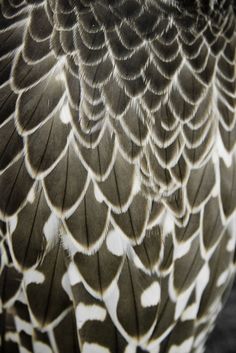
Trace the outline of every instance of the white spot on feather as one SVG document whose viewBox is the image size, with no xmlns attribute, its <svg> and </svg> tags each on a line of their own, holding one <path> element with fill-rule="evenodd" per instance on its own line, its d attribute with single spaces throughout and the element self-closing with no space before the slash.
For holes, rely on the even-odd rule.
<svg viewBox="0 0 236 353">
<path fill-rule="evenodd" d="M 68 103 L 67 101 L 62 107 L 60 113 L 60 120 L 61 120 L 63 124 L 68 124 L 71 120 L 71 114 Z"/>
<path fill-rule="evenodd" d="M 78 270 L 76 266 L 73 262 L 71 262 L 68 267 L 68 273 L 71 285 L 73 286 L 81 282 L 81 278 Z"/>
<path fill-rule="evenodd" d="M 96 183 L 94 183 L 94 195 L 96 199 L 99 203 L 102 203 L 104 201 L 104 197 L 102 193 L 98 187 Z"/>
<path fill-rule="evenodd" d="M 184 242 L 180 243 L 176 242 L 174 249 L 174 259 L 178 259 L 182 257 L 189 252 L 190 248 L 192 242 L 190 241 L 188 242 Z"/>
<path fill-rule="evenodd" d="M 198 275 L 196 285 L 196 294 L 198 303 L 200 304 L 200 301 L 202 297 L 203 292 L 205 289 L 209 281 L 210 277 L 210 271 L 208 263 L 205 263 L 205 264 L 202 268 Z"/>
<path fill-rule="evenodd" d="M 116 229 L 110 230 L 107 235 L 106 242 L 108 250 L 113 254 L 117 256 L 121 256 L 125 253 L 126 253 L 128 243 L 127 242 L 122 235 L 121 231 L 117 228 Z"/>
<path fill-rule="evenodd" d="M 189 353 L 192 347 L 193 341 L 193 337 L 190 338 L 186 340 L 180 345 L 175 345 L 171 346 L 170 351 L 169 349 L 169 353 Z"/>
<path fill-rule="evenodd" d="M 36 270 L 29 270 L 24 272 L 24 281 L 26 286 L 31 283 L 34 283 L 39 284 L 44 282 L 45 278 L 45 276 L 40 272 Z"/>
<path fill-rule="evenodd" d="M 137 268 L 140 269 L 145 272 L 145 270 L 148 274 L 149 272 L 145 267 L 143 263 L 142 263 L 140 259 L 132 248 L 130 248 L 128 253 L 130 258 L 131 258 Z"/>
<path fill-rule="evenodd" d="M 85 305 L 82 303 L 81 303 L 77 306 L 76 311 L 76 319 L 79 330 L 87 321 L 94 321 L 92 320 L 100 321 L 104 321 L 106 317 L 106 310 L 103 308 L 97 305 Z"/>
<path fill-rule="evenodd" d="M 65 291 L 72 300 L 73 297 L 71 287 L 68 276 L 68 273 L 66 273 L 63 275 L 62 282 L 62 286 Z"/>
<path fill-rule="evenodd" d="M 236 239 L 236 231 L 235 233 L 236 227 L 236 216 L 235 213 L 229 223 L 228 227 L 229 235 L 230 233 L 230 238 L 227 244 L 227 246 L 226 248 L 228 252 L 230 252 L 234 251 L 235 247 Z"/>
<path fill-rule="evenodd" d="M 221 274 L 218 279 L 217 282 L 217 287 L 219 287 L 223 285 L 227 280 L 229 274 L 229 270 L 228 269 L 226 270 L 222 273 Z"/>
<path fill-rule="evenodd" d="M 56 76 L 55 77 L 56 80 L 59 81 L 66 82 L 66 78 L 65 73 L 63 69 L 64 63 L 65 65 L 65 60 L 63 56 L 59 61 L 57 66 L 57 70 L 58 72 Z"/>
<path fill-rule="evenodd" d="M 5 341 L 10 341 L 14 342 L 19 343 L 19 338 L 18 333 L 8 332 L 6 332 L 5 335 Z M 1 345 L 1 340 L 0 342 L 0 347 Z"/>
<path fill-rule="evenodd" d="M 232 252 L 235 248 L 235 240 L 236 239 L 232 238 L 228 241 L 226 249 L 228 252 Z"/>
<path fill-rule="evenodd" d="M 221 158 L 222 158 L 225 164 L 228 168 L 232 165 L 232 154 L 228 153 L 228 152 L 225 148 L 220 135 L 219 132 L 218 132 L 216 136 L 216 140 L 215 145 L 216 154 Z M 213 154 L 213 155 L 215 159 L 215 154 Z"/>
<path fill-rule="evenodd" d="M 10 218 L 9 223 L 9 228 L 10 234 L 12 234 L 16 228 L 17 224 L 18 218 L 17 216 L 14 216 Z"/>
<path fill-rule="evenodd" d="M 198 348 L 199 346 L 201 347 L 205 341 L 206 337 L 206 332 L 205 331 L 201 332 L 195 339 L 194 346 L 194 348 Z M 201 349 L 200 351 L 202 351 Z"/>
<path fill-rule="evenodd" d="M 46 238 L 48 243 L 51 244 L 55 241 L 56 237 L 59 233 L 59 219 L 54 215 L 56 214 L 52 213 L 51 214 L 44 226 L 43 231 L 44 234 Z"/>
<path fill-rule="evenodd" d="M 190 288 L 189 288 L 184 292 L 180 294 L 177 298 L 175 310 L 175 320 L 177 320 L 182 314 L 185 309 L 189 299 L 192 293 L 193 287 L 192 285 Z"/>
<path fill-rule="evenodd" d="M 20 353 L 29 353 L 29 350 L 23 347 L 20 347 Z"/>
<path fill-rule="evenodd" d="M 110 350 L 97 344 L 92 344 L 86 343 L 83 345 L 82 352 L 83 353 L 111 353 Z"/>
<path fill-rule="evenodd" d="M 72 257 L 77 253 L 78 249 L 74 243 L 71 238 L 73 238 L 67 233 L 63 233 L 61 237 L 61 238 L 63 245 L 64 249 L 66 249 Z"/>
<path fill-rule="evenodd" d="M 124 353 L 136 353 L 136 345 L 132 345 L 132 343 L 130 343 L 126 348 Z"/>
<path fill-rule="evenodd" d="M 31 189 L 27 197 L 27 199 L 32 205 L 35 199 L 35 192 L 34 188 L 31 188 Z"/>
<path fill-rule="evenodd" d="M 141 304 L 144 308 L 148 307 L 155 306 L 157 305 L 160 299 L 160 286 L 158 282 L 153 282 L 150 287 L 149 287 L 145 290 L 141 296 Z"/>
<path fill-rule="evenodd" d="M 35 344 L 34 342 L 34 352 L 37 353 L 52 353 L 52 351 L 47 345 L 40 342 L 36 342 Z"/>
<path fill-rule="evenodd" d="M 134 182 L 133 193 L 134 195 L 138 193 L 141 189 L 141 186 L 140 173 L 139 173 L 136 171 L 134 178 L 133 184 Z"/>
<path fill-rule="evenodd" d="M 16 327 L 18 332 L 24 331 L 27 334 L 31 336 L 32 336 L 33 330 L 31 323 L 27 322 L 23 320 L 18 316 L 15 316 L 15 321 Z"/>
<path fill-rule="evenodd" d="M 198 275 L 196 283 L 196 302 L 188 306 L 184 311 L 181 317 L 182 321 L 196 319 L 197 313 L 199 309 L 200 301 L 201 303 L 202 294 L 207 285 L 209 281 L 209 275 L 210 275 L 208 262 L 206 263 L 201 270 Z"/>
<path fill-rule="evenodd" d="M 163 215 L 160 224 L 162 227 L 163 231 L 163 235 L 166 235 L 174 231 L 174 226 L 175 226 L 173 217 L 171 216 L 170 212 L 166 211 Z"/>
<path fill-rule="evenodd" d="M 196 319 L 197 314 L 199 305 L 196 303 L 191 304 L 193 305 L 188 306 L 184 312 L 183 313 L 181 319 L 183 321 L 193 320 Z"/>
</svg>

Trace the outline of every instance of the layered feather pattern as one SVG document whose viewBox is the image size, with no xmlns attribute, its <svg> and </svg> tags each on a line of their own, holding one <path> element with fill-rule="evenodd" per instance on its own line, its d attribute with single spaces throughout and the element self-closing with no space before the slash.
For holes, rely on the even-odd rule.
<svg viewBox="0 0 236 353">
<path fill-rule="evenodd" d="M 48 353 L 133 353 L 138 352 L 161 353 L 203 353 L 206 339 L 223 304 L 234 274 L 236 187 L 236 70 L 236 19 L 234 3 L 230 0 L 198 1 L 182 1 L 146 0 L 2 0 L 0 16 L 0 254 L 0 286 L 1 350 L 5 353 L 23 352 Z"/>
</svg>

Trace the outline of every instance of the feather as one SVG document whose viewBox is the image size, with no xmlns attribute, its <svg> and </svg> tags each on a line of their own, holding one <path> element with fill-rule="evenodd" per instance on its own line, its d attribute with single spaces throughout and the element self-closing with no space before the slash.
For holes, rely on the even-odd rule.
<svg viewBox="0 0 236 353">
<path fill-rule="evenodd" d="M 236 140 L 236 126 L 234 123 L 232 130 L 227 130 L 221 125 L 223 124 L 219 124 L 219 130 L 222 141 L 225 148 L 228 152 L 233 152 L 235 146 Z"/>
<path fill-rule="evenodd" d="M 49 54 L 50 50 L 50 42 L 48 38 L 40 42 L 34 39 L 31 34 L 30 31 L 27 31 L 24 39 L 23 56 L 25 58 L 26 62 L 33 63 L 43 60 Z"/>
<path fill-rule="evenodd" d="M 12 63 L 14 55 L 14 53 L 11 53 L 1 59 L 0 60 L 0 86 L 2 85 L 10 79 L 10 75 L 11 71 Z"/>
<path fill-rule="evenodd" d="M 199 250 L 200 244 L 199 239 L 195 237 L 191 242 L 190 248 L 188 252 L 180 258 L 176 259 L 174 267 L 173 280 L 173 284 L 175 289 L 177 293 L 181 293 L 191 286 L 194 278 L 196 278 L 202 267 L 204 263 L 204 259 L 203 259 Z M 186 266 L 186 261 L 188 262 L 188 266 Z"/>
<path fill-rule="evenodd" d="M 162 243 L 162 238 L 161 231 L 159 226 L 156 226 L 147 231 L 147 233 L 143 241 L 140 245 L 137 245 L 133 248 L 135 252 L 142 264 L 144 269 L 147 270 L 154 271 L 160 260 L 161 252 L 163 244 Z"/>
<path fill-rule="evenodd" d="M 108 203 L 116 213 L 120 212 L 125 211 L 132 200 L 132 190 L 134 186 L 133 183 L 135 172 L 134 166 L 128 164 L 123 158 L 120 154 L 117 154 L 116 160 L 111 172 L 106 180 L 98 183 L 98 186 Z"/>
<path fill-rule="evenodd" d="M 67 314 L 55 328 L 54 331 L 54 335 L 56 343 L 58 350 L 59 353 L 61 353 L 65 352 L 65 349 L 69 349 L 69 353 L 80 353 L 80 352 L 77 335 L 76 326 L 75 315 L 73 311 L 72 310 L 67 313 Z"/>
<path fill-rule="evenodd" d="M 112 118 L 109 120 L 115 132 L 118 142 L 118 148 L 123 157 L 129 162 L 133 163 L 140 158 L 140 156 L 142 152 L 142 147 L 135 144 L 132 139 L 130 139 L 123 129 L 119 121 Z"/>
<path fill-rule="evenodd" d="M 139 244 L 145 236 L 145 232 L 147 224 L 149 218 L 150 206 L 150 200 L 148 200 L 139 193 L 135 195 L 131 204 L 126 212 L 118 214 L 113 213 L 112 216 L 114 220 L 117 225 L 132 243 Z"/>
<path fill-rule="evenodd" d="M 45 178 L 43 183 L 44 183 L 45 192 L 50 203 L 54 209 L 54 211 L 59 213 L 61 215 L 67 212 L 77 204 L 81 199 L 86 191 L 87 186 L 88 174 L 86 170 L 81 163 L 78 158 L 74 148 L 70 143 L 65 155 L 63 156 L 55 167 Z M 65 169 L 67 172 L 65 175 Z"/>
<path fill-rule="evenodd" d="M 38 62 L 32 64 L 27 62 L 23 55 L 21 51 L 15 61 L 15 65 L 14 65 L 12 74 L 14 87 L 18 90 L 25 89 L 35 85 L 39 82 L 45 77 L 47 77 L 50 72 L 54 67 L 56 63 L 56 59 L 51 53 L 47 56 Z"/>
<path fill-rule="evenodd" d="M 117 256 L 108 251 L 107 246 L 104 244 L 96 253 L 89 256 L 81 253 L 77 253 L 74 258 L 74 260 L 79 272 L 82 277 L 85 287 L 88 287 L 90 293 L 92 293 L 96 297 L 103 298 L 106 294 L 110 287 L 114 282 L 117 278 L 121 269 L 123 261 L 122 256 Z"/>
<path fill-rule="evenodd" d="M 206 339 L 229 290 L 235 270 L 235 140 L 236 125 L 235 112 L 235 7 L 232 0 L 193 1 L 129 0 L 2 0 L 0 14 L 0 220 L 0 348 L 3 352 L 88 353 L 96 352 L 143 353 L 203 352 Z"/>
<path fill-rule="evenodd" d="M 201 203 L 205 203 L 209 197 L 214 187 L 215 183 L 215 175 L 214 168 L 212 163 L 207 163 L 207 164 L 200 168 L 191 172 L 188 184 L 187 185 L 187 195 L 189 202 L 190 207 L 196 209 L 199 207 Z M 201 185 L 205 185 L 202 188 Z M 198 180 L 197 182 L 195 181 Z"/>
<path fill-rule="evenodd" d="M 224 256 L 224 261 L 219 261 L 221 254 L 225 249 L 230 239 L 229 234 L 226 233 L 225 232 L 220 241 L 220 245 L 217 249 L 213 254 L 210 261 L 210 266 L 212 269 L 208 283 L 203 296 L 199 310 L 199 316 L 202 317 L 207 314 L 211 307 L 210 303 L 214 301 L 212 297 L 214 296 L 216 300 L 218 293 L 224 291 L 224 287 L 225 281 L 230 281 L 230 272 L 232 269 L 230 268 L 231 256 L 230 252 L 227 252 Z M 218 290 L 212 290 L 215 286 Z"/>
<path fill-rule="evenodd" d="M 24 22 L 20 24 L 21 25 L 10 27 L 10 28 L 3 31 L 0 31 L 0 40 L 5 43 L 4 46 L 1 46 L 0 51 L 0 58 L 5 57 L 13 52 L 18 48 L 19 48 L 22 42 L 23 36 L 24 26 L 25 28 Z"/>
<path fill-rule="evenodd" d="M 222 204 L 223 209 L 225 217 L 228 217 L 234 212 L 235 208 L 235 199 L 234 197 L 235 189 L 234 185 L 235 181 L 234 175 L 235 171 L 235 165 L 233 164 L 229 167 L 226 166 L 224 161 L 222 159 L 220 164 L 221 174 L 220 195 L 221 196 Z"/>
<path fill-rule="evenodd" d="M 80 293 L 79 298 L 78 311 L 78 319 L 80 323 L 80 330 L 79 330 L 81 341 L 84 351 L 89 352 L 90 349 L 108 349 L 111 351 L 119 351 L 123 352 L 127 346 L 127 342 L 113 324 L 111 319 L 106 310 L 105 305 L 102 305 L 102 302 L 95 298 L 91 296 L 82 284 L 77 284 L 73 289 L 74 293 Z M 84 308 L 88 309 L 87 313 L 89 318 L 96 317 L 96 320 L 90 320 L 84 321 L 85 317 L 83 314 L 83 310 Z M 102 334 L 106 331 L 107 335 Z M 99 309 L 96 311 L 96 315 L 94 309 Z"/>
<path fill-rule="evenodd" d="M 17 98 L 17 95 L 11 90 L 10 85 L 7 81 L 1 88 L 0 86 L 0 103 L 1 113 L 0 124 L 4 123 L 14 112 L 15 110 L 15 106 Z"/>
<path fill-rule="evenodd" d="M 108 227 L 109 221 L 109 210 L 105 203 L 99 203 L 96 199 L 92 183 L 90 184 L 85 192 L 83 199 L 77 208 L 70 217 L 65 220 L 65 224 L 66 228 L 73 238 L 83 249 L 85 253 L 92 252 L 97 248 L 97 244 L 101 242 L 105 235 Z"/>
<path fill-rule="evenodd" d="M 115 80 L 115 78 L 111 76 L 111 77 L 106 83 L 103 88 L 103 94 L 105 95 L 106 103 L 110 109 L 110 112 L 111 116 L 116 117 L 116 118 L 121 115 L 126 111 L 128 106 L 130 102 L 129 98 L 124 90 L 120 87 L 119 83 Z"/>
<path fill-rule="evenodd" d="M 27 162 L 29 163 L 30 170 L 32 175 L 39 177 L 43 173 L 48 174 L 62 157 L 63 154 L 65 154 L 68 143 L 70 129 L 68 125 L 62 123 L 59 116 L 59 112 L 56 112 L 43 126 L 39 128 L 25 139 L 26 149 Z"/>
<path fill-rule="evenodd" d="M 56 319 L 61 313 L 61 308 L 65 311 L 69 308 L 71 304 L 68 296 L 62 286 L 62 278 L 66 270 L 62 254 L 63 250 L 62 250 L 59 242 L 55 246 L 45 257 L 43 262 L 36 267 L 35 277 L 33 271 L 31 279 L 30 277 L 30 272 L 24 279 L 25 282 L 27 299 L 33 316 L 36 321 L 38 327 L 45 327 Z"/>
<path fill-rule="evenodd" d="M 0 130 L 0 171 L 2 172 L 19 157 L 23 149 L 23 143 L 22 139 L 18 134 L 14 124 L 14 120 L 10 119 Z"/>
<path fill-rule="evenodd" d="M 146 124 L 142 121 L 143 119 L 144 121 L 142 112 L 136 112 L 134 108 L 130 106 L 129 107 L 124 113 L 121 119 L 120 120 L 121 125 L 124 130 L 129 137 L 136 145 L 145 145 L 147 142 L 148 134 L 148 130 Z"/>
<path fill-rule="evenodd" d="M 146 275 L 135 267 L 132 262 L 126 259 L 118 281 L 119 291 L 119 297 L 117 305 L 117 317 L 121 325 L 126 331 L 128 335 L 133 337 L 139 341 L 152 328 L 156 321 L 157 309 L 160 300 L 158 294 L 160 294 L 158 277 L 156 275 L 150 276 Z M 155 295 L 153 298 L 153 302 L 146 302 L 145 293 L 151 286 Z M 130 310 L 127 312 L 126 308 Z"/>
<path fill-rule="evenodd" d="M 45 79 L 37 84 L 33 87 L 25 92 L 23 91 L 19 96 L 17 103 L 17 122 L 18 128 L 23 135 L 33 131 L 37 128 L 42 126 L 52 115 L 59 115 L 58 106 L 62 98 L 63 94 L 63 88 L 61 82 L 56 80 Z M 29 100 L 29 94 L 32 97 Z"/>
<path fill-rule="evenodd" d="M 105 180 L 110 173 L 115 161 L 116 155 L 116 150 L 115 137 L 113 133 L 113 136 L 107 128 L 105 130 L 98 146 L 94 148 L 87 148 L 80 145 L 78 147 L 79 152 L 87 167 L 93 174 L 96 180 L 101 181 Z"/>
<path fill-rule="evenodd" d="M 211 198 L 206 205 L 204 210 L 203 219 L 203 225 L 202 232 L 204 247 L 205 245 L 206 250 L 210 250 L 221 238 L 224 230 L 224 223 L 223 223 L 221 214 L 220 209 L 220 201 L 216 198 Z M 209 219 L 212 218 L 211 222 Z"/>
<path fill-rule="evenodd" d="M 34 181 L 28 173 L 24 163 L 24 159 L 20 157 L 20 159 L 8 168 L 0 177 L 0 187 L 1 191 L 0 208 L 0 212 L 1 218 L 12 216 L 22 208 L 26 202 L 27 197 L 34 183 Z"/>
<path fill-rule="evenodd" d="M 162 236 L 162 241 L 164 244 L 164 249 L 163 247 L 164 252 L 162 256 L 162 260 L 160 264 L 160 271 L 164 273 L 166 272 L 168 273 L 173 266 L 174 251 L 173 236 L 173 235 L 170 231 L 165 237 L 164 239 Z"/>
<path fill-rule="evenodd" d="M 47 205 L 42 188 L 37 191 L 34 201 L 27 204 L 22 211 L 18 214 L 16 227 L 12 234 L 12 249 L 15 258 L 20 267 L 24 270 L 36 266 L 43 256 L 46 246 L 46 238 L 44 233 L 44 229 L 45 225 L 48 220 L 51 213 L 49 208 Z M 30 208 L 31 212 L 28 212 Z"/>
<path fill-rule="evenodd" d="M 52 32 L 52 28 L 53 28 L 50 20 L 45 6 L 44 5 L 40 5 L 38 6 L 34 6 L 31 13 L 29 26 L 29 30 L 31 35 L 33 39 L 40 41 L 44 40 L 50 36 Z M 42 27 L 41 24 L 43 21 L 44 25 Z"/>
<path fill-rule="evenodd" d="M 183 242 L 187 241 L 195 236 L 198 231 L 199 233 L 200 225 L 200 214 L 198 213 L 192 213 L 194 214 L 190 214 L 189 219 L 186 225 L 182 227 L 181 227 L 177 225 L 175 227 L 175 235 L 178 242 Z M 208 213 L 204 213 L 204 217 L 206 218 L 208 217 Z M 204 231 L 204 234 L 206 234 L 208 238 L 209 234 L 209 233 Z M 208 225 L 206 220 L 205 225 L 206 228 Z"/>
<path fill-rule="evenodd" d="M 151 336 L 149 340 L 151 347 L 152 345 L 155 347 L 156 340 L 160 339 L 163 336 L 164 337 L 168 336 L 168 331 L 172 329 L 174 324 L 175 307 L 175 303 L 171 300 L 169 293 L 168 286 L 169 276 L 165 277 L 161 280 L 161 289 L 162 287 L 158 311 L 158 316 Z"/>
<path fill-rule="evenodd" d="M 8 305 L 9 305 L 10 301 L 16 296 L 17 296 L 17 293 L 20 289 L 22 277 L 21 273 L 20 273 L 12 266 L 5 266 L 0 275 L 0 286 L 1 300 L 1 304 L 3 308 Z"/>
</svg>

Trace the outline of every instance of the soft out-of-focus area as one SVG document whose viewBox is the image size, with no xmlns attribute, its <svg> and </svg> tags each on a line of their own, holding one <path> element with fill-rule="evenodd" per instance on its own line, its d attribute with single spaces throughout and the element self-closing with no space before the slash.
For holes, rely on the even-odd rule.
<svg viewBox="0 0 236 353">
<path fill-rule="evenodd" d="M 207 346 L 206 353 L 236 353 L 236 280 L 229 297 L 223 310 L 219 315 L 217 321 L 216 326 L 209 339 Z"/>
</svg>

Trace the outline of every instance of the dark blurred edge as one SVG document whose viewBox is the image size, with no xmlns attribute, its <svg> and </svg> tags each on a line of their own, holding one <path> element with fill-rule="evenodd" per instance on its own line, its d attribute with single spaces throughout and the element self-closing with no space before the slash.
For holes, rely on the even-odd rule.
<svg viewBox="0 0 236 353">
<path fill-rule="evenodd" d="M 236 353 L 236 281 L 235 281 L 231 292 L 222 312 L 220 313 L 218 317 L 216 326 L 214 330 L 210 336 L 207 343 L 207 347 L 205 353 Z"/>
</svg>

